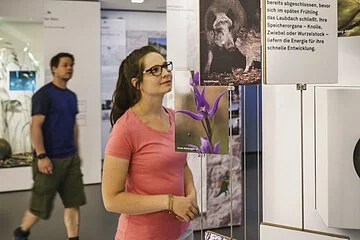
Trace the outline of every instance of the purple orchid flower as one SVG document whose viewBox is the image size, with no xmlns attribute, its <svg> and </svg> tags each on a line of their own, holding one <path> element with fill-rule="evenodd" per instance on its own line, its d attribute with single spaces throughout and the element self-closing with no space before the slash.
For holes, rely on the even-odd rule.
<svg viewBox="0 0 360 240">
<path fill-rule="evenodd" d="M 213 146 L 211 143 L 207 138 L 200 137 L 201 143 L 200 149 L 198 146 L 192 144 L 188 144 L 188 146 L 193 148 L 195 149 L 197 153 L 211 153 L 215 154 L 219 153 L 219 149 L 220 141 L 216 143 Z"/>
<path fill-rule="evenodd" d="M 189 80 L 189 84 L 193 87 L 195 87 L 199 85 L 200 81 L 200 79 L 199 72 L 194 72 L 193 78 L 192 76 Z"/>
<path fill-rule="evenodd" d="M 175 112 L 178 112 L 183 113 L 191 117 L 196 120 L 202 120 L 205 118 L 213 117 L 215 114 L 218 108 L 218 104 L 221 98 L 227 91 L 228 90 L 225 90 L 218 95 L 215 100 L 213 106 L 210 110 L 210 106 L 209 104 L 205 98 L 205 86 L 200 94 L 199 90 L 195 87 L 194 88 L 194 92 L 196 105 L 196 109 L 197 113 L 192 112 L 188 110 L 179 110 Z"/>
</svg>

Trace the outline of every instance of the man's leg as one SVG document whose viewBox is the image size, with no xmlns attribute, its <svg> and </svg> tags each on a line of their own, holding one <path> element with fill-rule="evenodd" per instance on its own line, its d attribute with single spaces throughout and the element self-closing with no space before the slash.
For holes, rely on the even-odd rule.
<svg viewBox="0 0 360 240">
<path fill-rule="evenodd" d="M 78 237 L 79 233 L 80 217 L 80 213 L 79 208 L 64 208 L 64 221 L 67 232 L 67 234 L 69 239 L 71 238 Z"/>
<path fill-rule="evenodd" d="M 62 161 L 66 167 L 66 175 L 62 184 L 59 189 L 59 193 L 64 205 L 64 220 L 67 231 L 68 237 L 69 239 L 74 240 L 78 239 L 80 220 L 80 212 L 79 207 L 86 203 L 84 188 L 82 180 L 82 175 L 80 165 L 80 159 L 77 154 L 76 154 Z"/>
<path fill-rule="evenodd" d="M 56 172 L 50 175 L 46 175 L 39 172 L 37 166 L 37 160 L 35 159 L 33 163 L 33 175 L 34 183 L 32 191 L 30 205 L 30 209 L 26 210 L 23 217 L 21 225 L 17 228 L 14 232 L 15 239 L 26 239 L 30 232 L 31 227 L 41 219 L 48 219 L 50 215 L 51 211 L 53 207 L 53 201 L 55 197 L 57 184 L 57 176 Z"/>
<path fill-rule="evenodd" d="M 26 210 L 26 212 L 25 212 L 22 220 L 22 224 L 20 226 L 22 231 L 26 232 L 26 231 L 30 230 L 31 227 L 40 220 L 40 217 L 33 214 L 30 210 Z"/>
<path fill-rule="evenodd" d="M 40 217 L 37 216 L 32 213 L 31 212 L 30 210 L 26 210 L 23 217 L 21 225 L 14 231 L 14 236 L 16 240 L 26 240 L 29 234 L 30 234 L 30 230 L 33 225 L 39 221 Z"/>
</svg>

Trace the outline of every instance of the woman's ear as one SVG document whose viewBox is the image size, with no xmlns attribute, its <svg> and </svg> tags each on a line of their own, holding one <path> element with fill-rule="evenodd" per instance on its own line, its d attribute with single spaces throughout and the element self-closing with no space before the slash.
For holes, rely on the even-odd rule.
<svg viewBox="0 0 360 240">
<path fill-rule="evenodd" d="M 137 78 L 132 78 L 131 80 L 131 84 L 137 89 L 139 89 L 139 86 L 137 86 L 138 80 Z"/>
</svg>

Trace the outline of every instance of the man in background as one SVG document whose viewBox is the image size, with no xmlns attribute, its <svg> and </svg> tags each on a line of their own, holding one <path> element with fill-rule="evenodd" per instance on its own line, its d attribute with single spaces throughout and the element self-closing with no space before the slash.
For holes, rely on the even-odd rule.
<svg viewBox="0 0 360 240">
<path fill-rule="evenodd" d="M 76 122 L 76 115 L 78 111 L 76 94 L 67 88 L 67 84 L 73 75 L 74 57 L 68 53 L 59 53 L 51 59 L 50 66 L 53 76 L 53 80 L 38 90 L 32 97 L 32 113 L 31 136 L 32 142 L 35 149 L 35 157 L 33 163 L 33 176 L 34 182 L 30 204 L 30 208 L 26 210 L 21 224 L 14 232 L 14 236 L 16 240 L 27 240 L 30 233 L 31 227 L 41 219 L 48 219 L 53 208 L 53 204 L 56 193 L 58 192 L 62 200 L 64 207 L 64 222 L 69 240 L 79 240 L 79 232 L 80 216 L 79 207 L 86 203 L 81 170 L 81 161 L 78 154 L 78 128 Z"/>
</svg>

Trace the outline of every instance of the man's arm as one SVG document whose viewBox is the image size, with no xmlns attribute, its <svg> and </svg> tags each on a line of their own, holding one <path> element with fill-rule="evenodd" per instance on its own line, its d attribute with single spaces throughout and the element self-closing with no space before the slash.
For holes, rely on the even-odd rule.
<svg viewBox="0 0 360 240">
<path fill-rule="evenodd" d="M 37 155 L 42 153 L 46 153 L 43 140 L 42 125 L 45 119 L 45 116 L 40 114 L 39 114 L 32 116 L 31 131 L 31 137 L 33 145 L 35 149 Z"/>
<path fill-rule="evenodd" d="M 32 116 L 31 131 L 31 137 L 34 148 L 37 155 L 44 153 L 46 153 L 44 145 L 42 127 L 43 122 L 45 121 L 45 116 L 40 114 L 37 114 Z M 52 174 L 52 172 L 53 168 L 52 163 L 48 157 L 46 157 L 42 159 L 38 159 L 38 167 L 40 172 L 46 174 Z"/>
<path fill-rule="evenodd" d="M 79 136 L 79 131 L 77 123 L 75 121 L 74 130 L 74 143 L 77 150 L 78 152 L 79 150 L 79 144 L 78 140 Z"/>
</svg>

